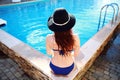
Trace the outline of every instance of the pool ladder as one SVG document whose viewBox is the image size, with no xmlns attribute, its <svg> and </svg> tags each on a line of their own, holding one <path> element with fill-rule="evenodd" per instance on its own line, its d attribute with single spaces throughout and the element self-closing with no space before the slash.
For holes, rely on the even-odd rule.
<svg viewBox="0 0 120 80">
<path fill-rule="evenodd" d="M 97 28 L 97 31 L 99 31 L 101 27 L 100 27 L 100 24 L 101 24 L 101 14 L 102 14 L 102 11 L 105 8 L 105 14 L 104 14 L 104 19 L 103 19 L 102 28 L 104 26 L 105 20 L 106 19 L 107 9 L 108 9 L 108 7 L 112 7 L 113 11 L 112 21 L 111 24 L 113 24 L 117 19 L 118 18 L 118 14 L 119 14 L 119 7 L 117 3 L 111 3 L 111 4 L 104 5 L 103 7 L 101 8 L 101 10 L 100 10 L 99 23 L 98 23 L 98 28 Z M 115 8 L 115 6 L 117 7 L 117 12 L 115 13 L 115 10 L 116 10 Z M 116 14 L 116 15 L 115 15 Z"/>
</svg>

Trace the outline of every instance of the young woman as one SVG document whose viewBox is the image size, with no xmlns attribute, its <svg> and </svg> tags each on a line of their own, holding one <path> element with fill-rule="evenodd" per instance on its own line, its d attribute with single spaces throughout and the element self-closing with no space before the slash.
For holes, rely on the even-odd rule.
<svg viewBox="0 0 120 80">
<path fill-rule="evenodd" d="M 72 32 L 72 28 L 75 24 L 75 17 L 67 12 L 64 8 L 60 8 L 56 9 L 52 16 L 48 19 L 48 27 L 52 32 L 53 30 L 54 34 L 48 34 L 46 38 L 46 47 L 47 53 L 52 55 L 52 58 L 50 62 L 50 67 L 55 74 L 62 75 L 67 75 L 74 69 L 75 65 L 74 57 L 78 55 L 80 52 L 80 41 L 78 36 Z"/>
</svg>

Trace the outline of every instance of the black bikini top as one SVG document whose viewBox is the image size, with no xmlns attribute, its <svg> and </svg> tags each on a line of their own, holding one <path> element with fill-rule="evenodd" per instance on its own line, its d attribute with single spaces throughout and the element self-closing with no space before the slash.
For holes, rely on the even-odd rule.
<svg viewBox="0 0 120 80">
<path fill-rule="evenodd" d="M 53 49 L 53 51 L 59 51 L 59 54 L 63 56 L 64 54 L 63 50 Z M 69 50 L 70 52 L 74 50 Z"/>
</svg>

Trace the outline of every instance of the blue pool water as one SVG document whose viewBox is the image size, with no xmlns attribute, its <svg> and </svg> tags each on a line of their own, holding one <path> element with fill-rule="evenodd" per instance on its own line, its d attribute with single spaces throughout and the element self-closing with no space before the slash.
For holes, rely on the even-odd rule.
<svg viewBox="0 0 120 80">
<path fill-rule="evenodd" d="M 2 29 L 19 39 L 23 41 L 25 43 L 31 46 L 37 50 L 45 54 L 46 54 L 45 41 L 46 35 L 52 33 L 47 27 L 47 20 L 49 16 L 53 13 L 54 9 L 61 7 L 62 7 L 66 8 L 68 12 L 72 13 L 76 18 L 76 24 L 74 28 L 73 29 L 74 32 L 78 34 L 80 38 L 81 44 L 82 45 L 89 39 L 97 32 L 98 21 L 101 7 L 105 5 L 110 3 L 115 2 L 119 4 L 120 2 L 119 0 L 70 0 L 68 3 L 68 0 L 46 0 L 40 1 L 38 0 L 35 2 L 26 3 L 22 4 L 5 6 L 0 6 L 0 18 L 4 19 L 7 21 L 7 25 L 6 26 L 1 28 Z M 106 19 L 110 20 L 111 18 L 112 17 L 108 15 L 108 18 Z M 110 11 L 111 13 L 111 10 Z"/>
</svg>

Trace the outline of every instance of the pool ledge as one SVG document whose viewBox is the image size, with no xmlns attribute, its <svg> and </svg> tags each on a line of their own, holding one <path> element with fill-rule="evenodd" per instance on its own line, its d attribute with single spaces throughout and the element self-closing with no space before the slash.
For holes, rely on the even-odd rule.
<svg viewBox="0 0 120 80">
<path fill-rule="evenodd" d="M 93 64 L 94 61 L 99 55 L 104 48 L 104 47 L 112 37 L 114 33 L 115 29 L 117 29 L 118 25 L 120 21 L 119 19 L 118 21 L 111 26 L 111 23 L 108 24 L 103 28 L 96 34 L 90 39 L 82 46 L 81 47 L 81 51 L 78 57 L 76 58 L 76 62 L 77 68 L 72 71 L 69 75 L 65 77 L 63 76 L 57 76 L 51 73 L 51 71 L 49 67 L 49 64 L 50 58 L 42 54 L 26 44 L 21 41 L 17 39 L 11 35 L 0 29 L 0 50 L 1 50 L 11 58 L 16 61 L 25 72 L 29 75 L 36 80 L 80 80 L 89 67 Z"/>
</svg>

